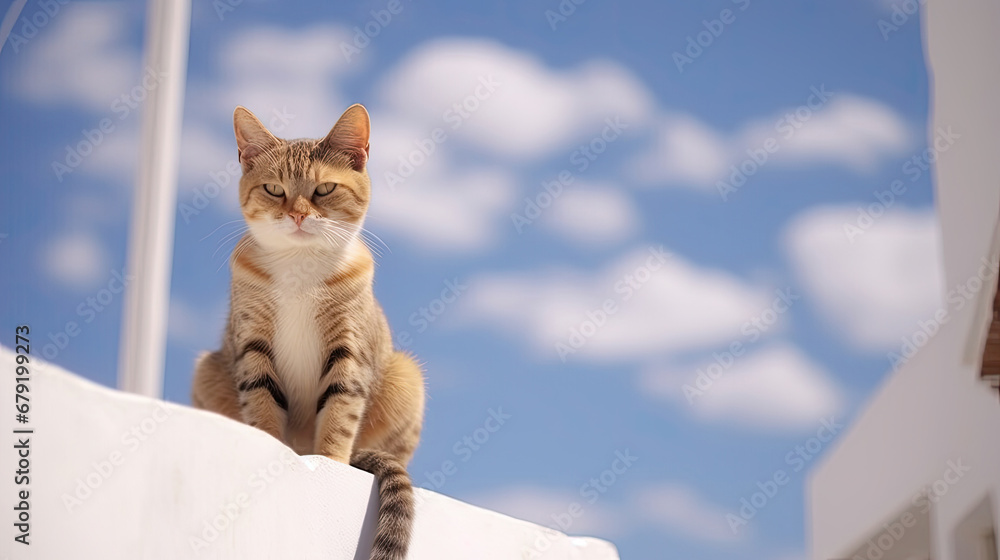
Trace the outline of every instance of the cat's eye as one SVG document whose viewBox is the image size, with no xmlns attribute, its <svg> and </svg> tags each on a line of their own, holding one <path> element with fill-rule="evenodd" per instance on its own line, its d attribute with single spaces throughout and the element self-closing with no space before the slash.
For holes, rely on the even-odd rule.
<svg viewBox="0 0 1000 560">
<path fill-rule="evenodd" d="M 283 189 L 280 185 L 274 184 L 264 184 L 263 187 L 267 193 L 273 196 L 277 197 L 281 197 L 285 194 Z"/>
<path fill-rule="evenodd" d="M 333 192 L 337 185 L 336 183 L 331 183 L 323 183 L 316 187 L 315 191 L 315 195 L 320 196 L 325 196 Z"/>
</svg>

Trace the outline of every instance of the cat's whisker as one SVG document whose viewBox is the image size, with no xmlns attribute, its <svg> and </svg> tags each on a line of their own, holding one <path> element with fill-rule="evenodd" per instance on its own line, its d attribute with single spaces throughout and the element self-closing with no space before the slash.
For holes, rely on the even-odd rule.
<svg viewBox="0 0 1000 560">
<path fill-rule="evenodd" d="M 343 242 L 344 246 L 350 242 L 350 232 L 344 228 L 338 225 L 331 220 L 324 223 L 324 230 Z M 335 243 L 335 247 L 340 245 Z"/>
<path fill-rule="evenodd" d="M 221 236 L 225 239 L 235 234 L 239 234 L 244 232 L 250 229 L 250 226 L 246 224 L 242 224 L 238 226 L 234 230 L 227 232 Z"/>
<path fill-rule="evenodd" d="M 357 236 L 361 241 L 373 254 L 379 258 L 383 258 L 384 254 L 381 249 L 377 246 L 373 240 L 368 237 L 367 238 L 363 231 L 359 231 Z"/>
<path fill-rule="evenodd" d="M 231 224 L 243 222 L 242 218 L 237 220 L 234 220 L 223 224 L 214 229 L 213 231 L 199 240 L 199 242 L 202 242 L 209 237 L 213 235 L 221 229 Z"/>
<path fill-rule="evenodd" d="M 338 244 L 332 234 L 332 233 L 325 230 L 320 230 L 321 233 L 326 241 L 334 248 L 338 247 Z"/>
<path fill-rule="evenodd" d="M 224 263 L 231 258 L 234 253 L 234 252 L 230 252 L 228 258 L 225 253 L 222 256 L 222 262 Z M 212 260 L 215 260 L 216 256 L 217 254 L 218 256 L 219 250 L 223 248 L 221 247 L 218 248 L 220 249 L 216 249 L 214 254 L 212 256 Z M 235 251 L 236 247 L 233 247 L 234 251 Z"/>
<path fill-rule="evenodd" d="M 380 259 L 384 257 L 384 255 L 378 247 L 373 245 L 369 240 L 362 236 L 359 236 L 359 238 L 362 242 L 369 250 L 376 257 Z"/>
<path fill-rule="evenodd" d="M 350 228 L 333 219 L 326 219 L 323 224 L 334 230 L 339 232 L 345 236 L 345 242 L 350 241 L 349 237 L 355 236 L 362 241 L 369 250 L 378 258 L 382 258 L 384 255 L 383 251 L 376 245 L 376 241 L 391 253 L 391 250 L 385 242 L 372 232 L 360 226 L 353 226 Z"/>
<path fill-rule="evenodd" d="M 229 259 L 224 259 L 216 271 L 217 274 L 227 263 L 231 262 L 235 262 L 239 255 L 245 251 L 248 245 L 241 246 L 237 245 Z"/>
<path fill-rule="evenodd" d="M 219 245 L 213 253 L 212 258 L 214 259 L 221 249 L 225 247 L 229 242 L 241 236 L 247 231 L 250 230 L 248 226 L 227 235 L 224 239 L 220 241 Z"/>
<path fill-rule="evenodd" d="M 366 234 L 371 238 L 373 238 L 379 242 L 387 251 L 391 253 L 391 248 L 378 236 L 373 232 L 363 227 L 359 227 L 360 232 L 364 235 Z"/>
<path fill-rule="evenodd" d="M 239 236 L 249 230 L 249 226 L 244 226 L 228 233 L 220 240 L 219 244 L 223 245 L 234 238 Z"/>
<path fill-rule="evenodd" d="M 322 223 L 321 226 L 320 231 L 326 234 L 337 234 L 338 238 L 343 238 L 339 234 L 341 233 L 336 227 L 331 224 L 327 223 Z"/>
</svg>

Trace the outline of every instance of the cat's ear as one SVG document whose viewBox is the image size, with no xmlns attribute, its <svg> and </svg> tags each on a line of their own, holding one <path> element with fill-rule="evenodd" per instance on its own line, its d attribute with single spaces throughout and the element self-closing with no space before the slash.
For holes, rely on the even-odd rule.
<svg viewBox="0 0 1000 560">
<path fill-rule="evenodd" d="M 240 163 L 246 168 L 252 159 L 269 149 L 279 145 L 279 140 L 271 134 L 256 116 L 245 107 L 239 106 L 234 110 L 234 127 Z"/>
<path fill-rule="evenodd" d="M 346 110 L 328 134 L 319 144 L 322 148 L 330 151 L 344 153 L 350 156 L 353 168 L 357 171 L 362 171 L 368 159 L 369 151 L 370 121 L 368 111 L 360 104 L 354 104 Z"/>
</svg>

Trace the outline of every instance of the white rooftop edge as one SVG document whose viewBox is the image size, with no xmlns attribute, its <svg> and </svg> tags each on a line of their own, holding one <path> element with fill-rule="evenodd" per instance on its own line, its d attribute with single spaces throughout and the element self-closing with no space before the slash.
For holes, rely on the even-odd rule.
<svg viewBox="0 0 1000 560">
<path fill-rule="evenodd" d="M 106 388 L 30 357 L 30 410 L 27 424 L 15 423 L 14 400 L 15 354 L 0 346 L 0 363 L 7 379 L 0 386 L 0 398 L 9 405 L 0 422 L 5 428 L 5 450 L 1 557 L 24 559 L 93 558 L 113 560 L 205 558 L 222 559 L 368 559 L 377 509 L 377 490 L 372 475 L 317 455 L 300 457 L 265 433 L 222 416 Z M 612 544 L 592 538 L 577 538 L 454 500 L 420 488 L 410 560 L 507 560 L 532 558 L 586 560 L 618 560 L 618 553 Z M 29 546 L 17 543 L 16 496 L 22 490 L 29 490 Z M 29 484 L 15 485 L 18 438 L 28 438 Z M 32 429 L 32 434 L 13 434 L 16 429 Z"/>
</svg>

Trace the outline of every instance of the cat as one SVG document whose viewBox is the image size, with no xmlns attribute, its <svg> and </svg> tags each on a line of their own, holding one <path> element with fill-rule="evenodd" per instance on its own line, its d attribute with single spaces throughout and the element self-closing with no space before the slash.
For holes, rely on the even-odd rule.
<svg viewBox="0 0 1000 560">
<path fill-rule="evenodd" d="M 412 482 L 405 468 L 419 443 L 425 399 L 423 372 L 411 355 L 394 350 L 387 320 L 373 293 L 374 261 L 362 235 L 372 187 L 366 167 L 369 154 L 370 119 L 367 110 L 357 103 L 346 110 L 325 138 L 285 140 L 274 137 L 248 109 L 236 107 L 234 125 L 242 176 L 239 182 L 239 201 L 248 231 L 237 244 L 229 260 L 232 271 L 230 311 L 221 349 L 197 357 L 192 388 L 192 405 L 253 425 L 291 446 L 298 454 L 320 454 L 372 473 L 379 480 L 379 516 L 371 559 L 400 560 L 406 557 L 415 511 Z"/>
</svg>

